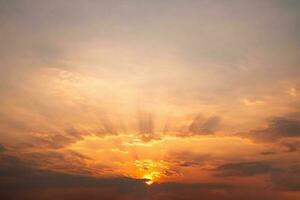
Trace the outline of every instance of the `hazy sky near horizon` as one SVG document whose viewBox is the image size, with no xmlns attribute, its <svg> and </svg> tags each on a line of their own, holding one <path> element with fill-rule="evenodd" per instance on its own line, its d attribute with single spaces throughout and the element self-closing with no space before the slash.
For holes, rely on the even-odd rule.
<svg viewBox="0 0 300 200">
<path fill-rule="evenodd" d="M 246 199 L 297 200 L 300 196 L 300 14 L 300 1 L 294 0 L 230 0 L 226 1 L 216 0 L 183 1 L 171 0 L 158 1 L 134 0 L 123 1 L 61 0 L 46 1 L 28 0 L 0 0 L 0 198 L 9 199 L 52 199 L 57 197 L 64 199 L 181 199 Z"/>
</svg>

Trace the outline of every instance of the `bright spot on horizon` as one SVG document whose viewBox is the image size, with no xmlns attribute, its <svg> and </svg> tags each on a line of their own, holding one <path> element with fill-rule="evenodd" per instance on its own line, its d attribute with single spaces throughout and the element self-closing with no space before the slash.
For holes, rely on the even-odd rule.
<svg viewBox="0 0 300 200">
<path fill-rule="evenodd" d="M 150 184 L 154 183 L 155 179 L 161 177 L 161 173 L 156 171 L 154 171 L 150 173 L 143 176 L 144 179 L 148 179 L 147 180 L 145 183 L 148 185 L 152 185 Z"/>
<path fill-rule="evenodd" d="M 146 174 L 143 178 L 147 179 L 148 180 L 144 182 L 148 185 L 151 185 L 153 182 L 152 177 L 151 177 L 147 175 Z"/>
<path fill-rule="evenodd" d="M 164 162 L 162 161 L 144 160 L 136 160 L 134 164 L 141 175 L 141 176 L 143 179 L 147 179 L 145 183 L 148 185 L 150 185 L 155 182 L 161 180 L 164 173 L 168 168 Z"/>
</svg>

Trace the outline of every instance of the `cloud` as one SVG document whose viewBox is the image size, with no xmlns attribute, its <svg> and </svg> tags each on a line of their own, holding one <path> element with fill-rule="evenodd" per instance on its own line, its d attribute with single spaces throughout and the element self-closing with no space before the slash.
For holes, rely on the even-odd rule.
<svg viewBox="0 0 300 200">
<path fill-rule="evenodd" d="M 197 194 L 203 196 L 211 197 L 217 195 L 216 190 L 222 190 L 231 189 L 230 185 L 218 183 L 196 183 L 192 184 L 174 183 L 169 183 L 155 184 L 150 187 L 146 186 L 144 180 L 128 178 L 129 177 L 116 177 L 114 178 L 96 177 L 74 174 L 69 174 L 38 169 L 34 168 L 27 163 L 25 163 L 17 158 L 7 156 L 2 160 L 0 170 L 0 197 L 7 199 L 39 199 L 44 196 L 46 199 L 50 199 L 54 197 L 69 200 L 81 200 L 90 197 L 89 191 L 93 194 L 90 199 L 110 199 L 114 200 L 129 199 L 127 200 L 142 199 L 146 200 L 155 199 L 165 199 L 164 196 L 171 200 L 175 192 L 179 198 L 194 199 Z M 188 191 L 192 191 L 193 193 L 187 196 L 183 195 Z M 72 193 L 68 191 L 72 189 Z"/>
<path fill-rule="evenodd" d="M 43 148 L 58 149 L 63 147 L 69 144 L 74 143 L 79 140 L 80 140 L 79 138 L 71 136 L 66 136 L 62 134 L 51 134 L 40 137 L 41 136 L 34 136 L 28 145 L 30 146 Z"/>
<path fill-rule="evenodd" d="M 231 187 L 230 185 L 218 184 L 212 185 L 214 184 L 185 184 L 175 185 L 177 184 L 172 184 L 168 186 L 167 185 L 166 189 L 154 190 L 153 194 L 152 194 L 151 198 L 146 198 L 144 199 L 159 200 L 200 200 L 198 199 L 213 200 L 219 199 L 228 200 L 241 200 L 239 199 L 248 200 L 264 200 L 268 199 L 277 200 L 284 200 L 278 193 L 274 192 L 264 189 L 249 190 L 243 189 L 236 189 Z M 159 186 L 164 187 L 165 186 Z"/>
<path fill-rule="evenodd" d="M 24 142 L 19 145 L 25 148 L 30 148 L 51 149 L 61 149 L 68 145 L 79 141 L 83 139 L 83 136 L 89 135 L 89 132 L 84 131 L 80 131 L 74 128 L 67 128 L 69 129 L 64 129 L 52 132 L 47 130 L 35 133 L 35 132 L 30 134 L 28 141 Z"/>
<path fill-rule="evenodd" d="M 35 148 L 25 149 L 17 147 L 16 148 L 12 148 L 0 154 L 1 167 L 6 167 L 2 169 L 5 169 L 10 175 L 9 171 L 17 167 L 16 169 L 42 169 L 46 170 L 57 171 L 67 173 L 72 173 L 80 175 L 90 175 L 99 176 L 105 174 L 105 172 L 113 170 L 109 166 L 104 164 L 100 164 L 91 158 L 87 156 L 72 150 L 64 149 L 45 149 Z M 3 172 L 4 176 L 6 174 Z"/>
<path fill-rule="evenodd" d="M 173 163 L 181 167 L 186 167 L 199 166 L 203 164 L 208 160 L 211 159 L 211 156 L 207 154 L 200 154 L 187 151 L 183 151 L 181 152 L 171 152 L 166 158 L 168 161 Z"/>
<path fill-rule="evenodd" d="M 0 179 L 7 177 L 13 177 L 31 174 L 33 171 L 32 167 L 29 164 L 29 163 L 23 161 L 14 156 L 8 155 L 4 155 L 4 154 L 0 156 Z"/>
<path fill-rule="evenodd" d="M 227 184 L 215 182 L 216 183 L 178 183 L 174 182 L 155 184 L 146 187 L 145 180 L 123 177 L 98 177 L 83 175 L 63 173 L 34 168 L 31 163 L 25 162 L 16 157 L 10 156 L 2 156 L 0 164 L 0 198 L 15 200 L 19 199 L 28 200 L 35 200 L 42 199 L 49 200 L 54 199 L 77 200 L 91 199 L 92 200 L 102 199 L 107 200 L 134 200 L 138 199 L 145 200 L 196 200 L 200 198 L 208 200 L 222 199 L 229 200 L 236 200 L 243 199 L 250 200 L 255 199 L 259 200 L 268 199 L 282 199 L 276 192 L 272 192 L 265 189 L 247 190 Z"/>
<path fill-rule="evenodd" d="M 280 169 L 278 168 L 273 167 L 271 163 L 266 161 L 253 161 L 249 162 L 227 163 L 219 166 L 215 169 L 216 173 L 215 175 L 218 176 L 225 176 L 223 177 L 232 176 L 252 176 L 257 175 L 274 173 L 275 172 L 280 171 Z"/>
<path fill-rule="evenodd" d="M 6 148 L 2 145 L 0 143 L 0 153 L 4 152 L 5 150 L 6 152 Z"/>
<path fill-rule="evenodd" d="M 33 165 L 41 168 L 67 172 L 70 173 L 74 173 L 83 175 L 102 174 L 104 170 L 108 170 L 109 167 L 102 165 L 101 168 L 99 164 L 96 168 L 92 165 L 93 161 L 91 158 L 71 150 L 42 150 L 44 151 L 39 151 L 27 153 L 22 153 L 22 158 Z M 92 164 L 89 165 L 85 164 L 88 162 Z"/>
<path fill-rule="evenodd" d="M 99 187 L 99 189 L 108 188 L 117 189 L 120 195 L 133 192 L 135 191 L 144 190 L 145 185 L 144 180 L 135 179 L 126 177 L 98 177 L 85 175 L 65 173 L 56 171 L 51 171 L 35 167 L 32 162 L 25 161 L 13 156 L 6 155 L 2 155 L 0 165 L 0 198 L 6 195 L 7 199 L 15 199 L 22 198 L 22 193 L 31 192 L 33 195 L 42 191 L 50 190 L 55 188 L 59 189 L 68 188 L 78 189 Z M 98 194 L 98 198 L 106 194 Z M 83 200 L 83 197 L 79 198 Z"/>
<path fill-rule="evenodd" d="M 295 191 L 299 191 L 300 189 L 300 166 L 292 166 L 285 170 L 280 173 L 273 174 L 271 177 L 271 180 L 274 185 L 277 189 Z"/>
<path fill-rule="evenodd" d="M 189 126 L 189 130 L 192 134 L 197 135 L 205 135 L 214 134 L 214 133 L 219 127 L 220 121 L 220 117 L 216 116 L 210 117 L 207 119 L 202 119 L 204 118 L 200 115 L 199 115 L 195 117 L 193 121 Z"/>
<path fill-rule="evenodd" d="M 294 119 L 283 117 L 273 117 L 273 118 L 267 121 L 267 127 L 263 129 L 259 129 L 250 131 L 248 133 L 242 134 L 240 136 L 245 137 L 253 139 L 257 141 L 270 142 L 278 140 L 285 138 L 293 138 L 300 137 L 300 122 L 298 119 Z"/>
<path fill-rule="evenodd" d="M 0 172 L 0 197 L 7 199 L 40 199 L 43 195 L 47 199 L 54 196 L 69 200 L 80 200 L 85 199 L 89 196 L 88 191 L 93 193 L 91 200 L 92 199 L 127 199 L 131 200 L 136 199 L 163 199 L 160 195 L 170 195 L 178 191 L 190 190 L 197 191 L 201 190 L 202 195 L 210 195 L 210 190 L 222 190 L 232 188 L 228 185 L 219 183 L 197 183 L 193 184 L 169 183 L 155 184 L 149 188 L 145 183 L 145 180 L 125 177 L 99 177 L 75 174 L 64 173 L 55 171 L 51 171 L 34 167 L 33 163 L 24 161 L 14 156 L 2 155 L 1 157 Z M 74 191 L 71 192 L 67 191 L 70 189 Z M 187 199 L 195 197 L 190 196 Z"/>
<path fill-rule="evenodd" d="M 299 150 L 300 150 L 300 141 L 285 141 L 279 144 L 283 145 L 286 149 L 286 152 L 295 152 Z"/>
<path fill-rule="evenodd" d="M 273 151 L 272 151 L 264 151 L 259 154 L 264 155 L 273 155 L 277 153 Z"/>
<path fill-rule="evenodd" d="M 181 188 L 190 189 L 194 188 L 199 189 L 226 189 L 233 188 L 233 186 L 227 184 L 215 183 L 190 183 L 192 184 L 184 183 L 168 182 L 166 183 L 156 184 L 151 188 L 153 191 L 166 190 L 176 190 Z"/>
</svg>

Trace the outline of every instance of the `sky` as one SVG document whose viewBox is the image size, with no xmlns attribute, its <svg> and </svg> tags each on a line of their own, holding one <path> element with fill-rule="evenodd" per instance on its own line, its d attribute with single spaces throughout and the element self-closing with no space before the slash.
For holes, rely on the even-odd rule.
<svg viewBox="0 0 300 200">
<path fill-rule="evenodd" d="M 112 200 L 254 200 L 300 200 L 300 1 L 296 0 L 185 0 L 51 0 L 0 0 L 0 200 L 51 200 L 56 199 L 72 200 L 95 199 Z"/>
</svg>

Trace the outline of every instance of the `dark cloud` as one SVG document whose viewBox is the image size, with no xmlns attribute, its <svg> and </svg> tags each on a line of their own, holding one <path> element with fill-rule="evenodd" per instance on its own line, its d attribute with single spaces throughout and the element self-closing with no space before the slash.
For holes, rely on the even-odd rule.
<svg viewBox="0 0 300 200">
<path fill-rule="evenodd" d="M 91 199 L 157 199 L 155 198 L 162 199 L 159 194 L 171 194 L 176 191 L 181 190 L 188 190 L 201 191 L 205 196 L 208 190 L 222 190 L 231 188 L 231 186 L 224 184 L 199 183 L 193 184 L 168 183 L 156 184 L 150 187 L 146 186 L 145 180 L 139 179 L 134 179 L 126 177 L 120 177 L 108 178 L 74 174 L 70 174 L 54 171 L 50 171 L 34 167 L 31 162 L 27 162 L 16 157 L 7 155 L 1 157 L 0 172 L 0 199 L 40 199 L 45 196 L 46 198 L 55 196 L 61 199 L 82 200 L 90 196 L 87 191 L 91 192 L 94 194 Z M 74 191 L 69 192 L 70 188 Z M 191 196 L 187 198 L 195 198 Z"/>
<path fill-rule="evenodd" d="M 189 127 L 189 131 L 193 134 L 198 135 L 206 135 L 213 134 L 219 127 L 220 121 L 220 117 L 216 116 L 210 117 L 207 119 L 202 119 L 204 118 L 200 115 L 199 115 L 197 116 L 196 116 L 192 123 L 191 123 Z"/>
<path fill-rule="evenodd" d="M 200 165 L 199 164 L 198 162 L 190 161 L 182 161 L 182 163 L 181 161 L 179 165 L 182 167 L 188 167 Z"/>
<path fill-rule="evenodd" d="M 6 148 L 2 145 L 0 143 L 0 153 L 6 151 Z"/>
<path fill-rule="evenodd" d="M 0 120 L 2 126 L 3 132 L 5 131 L 7 135 L 13 135 L 17 134 L 22 135 L 26 135 L 26 141 L 23 140 L 14 142 L 24 147 L 35 147 L 55 149 L 63 148 L 67 145 L 71 144 L 83 139 L 83 136 L 91 134 L 89 132 L 76 129 L 76 128 L 71 126 L 66 128 L 61 127 L 57 127 L 57 124 L 49 119 L 46 124 L 42 122 L 43 123 L 35 123 L 31 121 L 27 121 L 23 119 L 18 119 L 16 118 L 12 119 L 14 115 L 9 116 L 4 114 L 5 115 L 1 115 Z M 44 115 L 41 115 L 41 119 L 45 117 Z M 36 112 L 32 108 L 33 113 Z"/>
<path fill-rule="evenodd" d="M 299 120 L 283 118 L 284 117 L 276 117 L 278 118 L 274 118 L 269 121 L 269 126 L 267 130 L 268 133 L 271 138 L 272 136 L 272 135 L 276 137 L 296 137 L 300 136 L 300 122 Z"/>
<path fill-rule="evenodd" d="M 0 172 L 0 197 L 7 199 L 41 199 L 51 199 L 49 196 L 56 199 L 77 200 L 82 200 L 87 198 L 92 199 L 126 199 L 130 200 L 137 199 L 145 200 L 156 199 L 158 200 L 167 198 L 168 199 L 195 199 L 196 195 L 205 196 L 209 199 L 217 195 L 216 190 L 226 190 L 232 188 L 230 185 L 223 184 L 199 183 L 192 184 L 170 183 L 155 184 L 150 187 L 146 186 L 143 180 L 134 179 L 125 177 L 105 178 L 78 175 L 74 174 L 68 174 L 44 170 L 36 169 L 20 160 L 13 157 L 6 157 L 6 166 L 1 165 Z M 188 191 L 193 191 L 188 197 L 184 194 Z M 178 197 L 173 196 L 175 192 Z M 13 165 L 16 167 L 11 167 Z"/>
<path fill-rule="evenodd" d="M 90 134 L 88 132 L 80 131 L 74 128 L 70 128 L 63 130 L 60 132 L 42 132 L 36 135 L 31 135 L 31 137 L 29 141 L 25 143 L 23 143 L 23 147 L 34 147 L 50 149 L 59 149 L 65 147 L 65 146 L 76 142 L 83 139 L 83 136 Z"/>
<path fill-rule="evenodd" d="M 161 189 L 157 190 L 152 194 L 151 198 L 146 198 L 144 199 L 159 200 L 197 200 L 201 199 L 210 200 L 215 200 L 219 199 L 226 200 L 241 200 L 239 199 L 248 200 L 254 200 L 252 199 L 259 200 L 284 200 L 278 193 L 264 189 L 251 190 L 241 189 L 235 189 L 225 185 L 219 184 L 221 185 L 215 184 L 216 185 L 204 184 L 206 185 L 200 184 L 185 184 L 177 185 L 172 184 L 165 187 L 165 190 Z M 159 186 L 163 188 L 165 186 Z"/>
<path fill-rule="evenodd" d="M 75 200 L 81 200 L 88 199 L 95 200 L 99 199 L 110 200 L 134 200 L 138 199 L 143 200 L 196 200 L 200 199 L 213 200 L 217 199 L 234 200 L 244 199 L 247 200 L 263 200 L 268 199 L 277 200 L 281 199 L 277 193 L 266 190 L 245 190 L 231 186 L 232 185 L 221 183 L 194 183 L 190 184 L 180 183 L 168 183 L 154 184 L 146 187 L 145 180 L 135 179 L 124 177 L 107 178 L 65 173 L 45 170 L 36 168 L 29 163 L 13 156 L 2 156 L 0 167 L 0 198 L 5 199 L 16 200 L 20 199 L 27 200 L 34 200 L 43 199 L 50 200 L 54 199 Z"/>
<path fill-rule="evenodd" d="M 190 189 L 194 188 L 201 189 L 226 189 L 233 188 L 233 186 L 227 184 L 215 183 L 199 183 L 187 184 L 181 183 L 172 182 L 168 183 L 154 184 L 152 188 L 150 188 L 154 191 L 158 191 L 165 190 L 163 191 L 170 190 L 176 190 L 181 188 Z"/>
<path fill-rule="evenodd" d="M 300 137 L 300 121 L 296 119 L 287 118 L 283 117 L 275 117 L 269 120 L 266 128 L 257 130 L 253 130 L 245 134 L 241 134 L 242 137 L 245 137 L 253 139 L 257 141 L 261 141 L 268 142 L 275 141 L 284 138 L 291 138 Z"/>
<path fill-rule="evenodd" d="M 263 174 L 268 174 L 280 171 L 280 169 L 273 166 L 270 162 L 264 161 L 254 161 L 252 162 L 245 162 L 231 163 L 227 163 L 219 166 L 215 169 L 216 171 L 216 176 L 225 176 L 223 177 L 230 176 L 251 176 Z"/>
<path fill-rule="evenodd" d="M 296 152 L 300 150 L 300 141 L 286 141 L 279 143 L 286 148 L 286 152 Z"/>
<path fill-rule="evenodd" d="M 2 179 L 6 177 L 14 177 L 26 175 L 30 174 L 34 171 L 33 170 L 29 163 L 17 158 L 17 157 L 9 155 L 4 155 L 4 154 L 0 156 L 0 179 Z"/>
<path fill-rule="evenodd" d="M 271 180 L 274 185 L 277 189 L 286 190 L 296 191 L 300 191 L 300 166 L 298 165 L 296 166 L 292 166 L 279 173 L 276 173 L 271 176 Z"/>
<path fill-rule="evenodd" d="M 259 154 L 264 155 L 273 155 L 277 153 L 273 151 L 272 151 L 264 151 Z"/>
<path fill-rule="evenodd" d="M 81 175 L 100 175 L 107 171 L 111 171 L 110 167 L 103 164 L 97 164 L 89 157 L 74 151 L 65 149 L 47 149 L 32 148 L 27 151 L 22 151 L 18 148 L 12 148 L 1 154 L 0 155 L 1 167 L 2 167 L 12 166 L 11 168 L 17 167 L 17 169 L 21 168 L 27 170 L 33 168 L 50 169 L 53 171 L 59 171 Z M 8 171 L 10 168 L 8 167 Z"/>
<path fill-rule="evenodd" d="M 22 155 L 23 159 L 25 159 L 33 165 L 38 166 L 45 168 L 50 168 L 53 170 L 61 170 L 79 174 L 87 174 L 85 175 L 94 174 L 101 174 L 104 170 L 108 170 L 108 167 L 103 166 L 105 165 L 95 167 L 89 166 L 85 163 L 88 161 L 91 161 L 92 159 L 86 156 L 76 152 L 69 150 L 46 150 L 48 151 L 43 150 L 45 151 L 40 151 L 27 153 L 23 153 Z"/>
<path fill-rule="evenodd" d="M 200 154 L 187 151 L 183 151 L 181 152 L 170 152 L 168 156 L 165 159 L 177 165 L 177 166 L 184 167 L 199 166 L 205 163 L 206 161 L 211 159 L 211 156 L 207 154 Z"/>
<path fill-rule="evenodd" d="M 100 191 L 103 188 L 116 188 L 120 194 L 126 194 L 131 193 L 135 191 L 144 190 L 145 185 L 144 180 L 141 180 L 124 177 L 107 178 L 103 177 L 97 177 L 84 175 L 64 173 L 56 171 L 50 171 L 43 169 L 35 167 L 32 162 L 25 161 L 13 156 L 3 155 L 1 156 L 0 173 L 0 198 L 4 196 L 7 197 L 4 199 L 19 199 L 23 197 L 19 195 L 19 193 L 28 192 L 33 194 L 37 193 L 51 189 L 58 188 L 56 189 L 69 188 L 77 189 L 84 188 L 90 188 L 99 187 Z M 101 196 L 106 194 L 99 194 L 98 198 L 101 198 Z M 83 200 L 83 197 L 79 198 Z"/>
<path fill-rule="evenodd" d="M 71 136 L 67 136 L 60 134 L 56 134 L 52 135 L 50 134 L 42 137 L 36 136 L 33 137 L 31 143 L 29 143 L 33 146 L 44 148 L 48 148 L 55 149 L 61 148 L 69 144 L 74 143 L 79 140 L 77 139 L 79 138 Z"/>
</svg>

